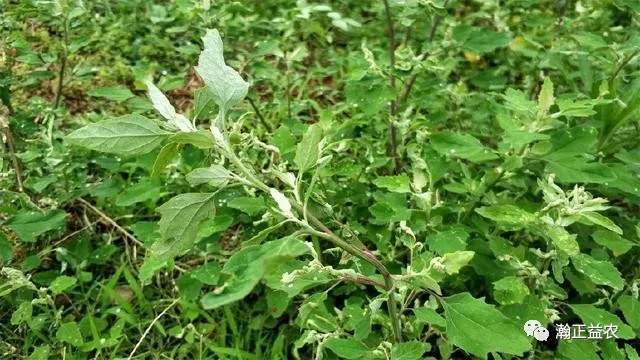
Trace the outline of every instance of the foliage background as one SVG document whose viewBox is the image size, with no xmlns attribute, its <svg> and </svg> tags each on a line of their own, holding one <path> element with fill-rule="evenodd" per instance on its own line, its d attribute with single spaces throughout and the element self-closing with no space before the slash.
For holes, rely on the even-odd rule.
<svg viewBox="0 0 640 360">
<path fill-rule="evenodd" d="M 635 0 L 595 1 L 258 1 L 20 1 L 0 1 L 0 92 L 3 135 L 0 184 L 0 356 L 4 358 L 205 358 L 275 359 L 302 358 L 388 358 L 397 359 L 494 357 L 638 359 L 640 322 L 640 230 L 638 222 L 640 154 L 638 147 L 640 4 Z M 395 276 L 403 338 L 407 346 L 395 344 L 384 289 L 351 281 L 344 274 L 300 285 L 301 293 L 289 298 L 276 288 L 283 271 L 301 268 L 311 260 L 310 254 L 269 267 L 249 296 L 211 310 L 200 301 L 227 281 L 221 267 L 264 230 L 279 222 L 278 206 L 268 193 L 235 186 L 215 193 L 215 215 L 197 224 L 197 244 L 170 262 L 151 262 L 150 247 L 161 238 L 158 207 L 177 195 L 218 189 L 205 181 L 194 186 L 187 175 L 220 159 L 214 151 L 185 143 L 176 158 L 157 168 L 160 146 L 145 154 L 115 155 L 73 146 L 67 135 L 78 128 L 132 113 L 161 120 L 148 98 L 146 81 L 152 79 L 181 113 L 198 114 L 200 129 L 207 129 L 218 108 L 201 105 L 203 82 L 194 69 L 206 30 L 216 28 L 223 34 L 226 62 L 252 84 L 246 99 L 231 110 L 225 133 L 239 157 L 274 187 L 284 187 L 276 173 L 299 170 L 300 141 L 310 128 L 322 130 L 324 156 L 333 156 L 300 179 L 306 190 L 312 187 L 311 206 L 332 230 L 351 241 L 357 237 Z M 553 323 L 616 323 L 620 340 L 554 340 Z M 339 270 L 351 269 L 380 283 L 373 267 L 305 234 L 301 239 L 312 240 L 323 264 Z M 536 318 L 553 332 L 545 344 L 523 336 L 522 324 Z M 298 231 L 288 223 L 257 242 L 268 244 Z"/>
</svg>

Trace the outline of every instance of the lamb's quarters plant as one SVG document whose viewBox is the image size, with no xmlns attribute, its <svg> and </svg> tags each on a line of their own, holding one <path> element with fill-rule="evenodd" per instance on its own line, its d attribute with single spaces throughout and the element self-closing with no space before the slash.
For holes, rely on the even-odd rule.
<svg viewBox="0 0 640 360">
<path fill-rule="evenodd" d="M 638 73 L 640 8 L 632 1 L 373 1 L 369 2 L 257 1 L 51 1 L 26 0 L 0 5 L 0 145 L 0 318 L 0 358 L 377 359 L 539 358 L 544 359 L 638 359 L 640 324 L 639 128 L 640 104 Z"/>
</svg>

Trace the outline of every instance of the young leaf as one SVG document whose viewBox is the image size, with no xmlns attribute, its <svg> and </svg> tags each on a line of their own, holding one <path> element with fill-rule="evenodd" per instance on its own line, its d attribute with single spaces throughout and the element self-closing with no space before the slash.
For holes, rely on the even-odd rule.
<svg viewBox="0 0 640 360">
<path fill-rule="evenodd" d="M 58 277 L 49 285 L 49 289 L 52 291 L 53 295 L 59 294 L 72 287 L 77 283 L 77 278 L 63 275 Z"/>
<path fill-rule="evenodd" d="M 472 354 L 481 358 L 486 358 L 489 352 L 500 352 L 513 355 L 521 355 L 530 349 L 531 345 L 521 328 L 516 325 L 491 305 L 487 304 L 482 300 L 473 298 L 469 293 L 461 293 L 442 299 L 442 303 L 445 310 L 446 326 L 446 332 L 447 336 L 453 344 Z"/>
<path fill-rule="evenodd" d="M 596 284 L 609 286 L 617 290 L 621 290 L 624 285 L 624 280 L 614 265 L 610 262 L 597 260 L 586 254 L 580 253 L 571 258 L 573 264 L 577 271 L 583 274 Z"/>
<path fill-rule="evenodd" d="M 546 77 L 543 84 L 540 92 L 538 98 L 539 116 L 546 114 L 551 106 L 553 105 L 554 101 L 554 87 L 552 82 L 550 78 Z"/>
<path fill-rule="evenodd" d="M 373 180 L 373 183 L 377 186 L 381 188 L 385 188 L 392 192 L 405 193 L 410 193 L 411 191 L 410 182 L 409 177 L 405 174 L 394 176 L 380 176 Z"/>
<path fill-rule="evenodd" d="M 171 134 L 161 129 L 152 121 L 140 115 L 133 114 L 120 117 L 113 120 L 91 124 L 77 130 L 66 136 L 66 139 L 70 144 L 82 146 L 93 150 L 123 155 L 139 155 L 148 153 L 157 147 L 166 138 Z"/>
<path fill-rule="evenodd" d="M 520 228 L 525 227 L 533 223 L 537 220 L 534 214 L 528 212 L 514 205 L 494 205 L 496 206 L 482 207 L 475 210 L 479 215 L 492 220 L 496 222 Z"/>
<path fill-rule="evenodd" d="M 168 260 L 191 248 L 195 242 L 198 231 L 198 225 L 204 220 L 215 215 L 215 208 L 214 195 L 205 193 L 187 193 L 176 196 L 165 203 L 156 210 L 162 214 L 159 224 L 160 231 L 162 235 L 162 239 L 153 243 L 150 250 L 154 258 Z"/>
<path fill-rule="evenodd" d="M 270 193 L 272 197 L 278 206 L 278 207 L 283 214 L 288 217 L 293 217 L 293 214 L 291 212 L 291 204 L 287 198 L 281 193 L 275 189 L 271 188 Z"/>
<path fill-rule="evenodd" d="M 203 38 L 204 49 L 200 55 L 198 64 L 196 70 L 212 93 L 219 108 L 219 113 L 215 125 L 222 130 L 224 118 L 228 110 L 233 106 L 244 99 L 248 91 L 249 84 L 243 80 L 239 73 L 232 68 L 226 65 L 223 53 L 223 42 L 217 29 L 212 30 L 208 30 Z"/>
<path fill-rule="evenodd" d="M 195 131 L 196 129 L 184 115 L 177 113 L 174 107 L 160 90 L 151 81 L 147 81 L 146 84 L 148 88 L 149 97 L 157 111 L 166 119 L 167 119 L 170 125 L 180 131 L 185 132 Z"/>
<path fill-rule="evenodd" d="M 445 254 L 442 258 L 442 264 L 445 268 L 445 272 L 450 275 L 453 275 L 458 273 L 462 267 L 466 266 L 473 258 L 476 252 L 472 251 L 456 251 Z"/>
<path fill-rule="evenodd" d="M 322 130 L 318 124 L 314 124 L 308 127 L 301 141 L 297 147 L 294 162 L 297 165 L 300 172 L 304 172 L 316 165 L 320 152 L 319 145 L 322 139 Z"/>
</svg>

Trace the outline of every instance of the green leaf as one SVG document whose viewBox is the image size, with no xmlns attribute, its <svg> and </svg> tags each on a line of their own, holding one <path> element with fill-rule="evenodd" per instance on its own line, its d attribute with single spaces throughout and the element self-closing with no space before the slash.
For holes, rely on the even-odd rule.
<svg viewBox="0 0 640 360">
<path fill-rule="evenodd" d="M 59 276 L 49 285 L 49 289 L 52 291 L 53 295 L 61 294 L 66 290 L 72 288 L 77 282 L 77 278 L 73 277 L 62 275 L 64 276 Z"/>
<path fill-rule="evenodd" d="M 371 356 L 371 350 L 362 343 L 362 342 L 350 339 L 331 338 L 325 342 L 325 346 L 332 351 L 342 359 L 358 359 Z"/>
<path fill-rule="evenodd" d="M 577 235 L 573 234 L 569 234 L 564 228 L 558 226 L 544 225 L 541 230 L 542 230 L 542 235 L 550 238 L 553 243 L 555 247 L 563 252 L 568 256 L 573 256 L 578 254 L 580 250 L 578 243 L 576 239 Z"/>
<path fill-rule="evenodd" d="M 599 163 L 588 163 L 585 159 L 578 157 L 573 158 L 565 158 L 561 160 L 548 162 L 547 172 L 555 174 L 557 182 L 565 184 L 580 183 L 592 183 L 605 184 L 608 182 L 615 180 L 615 176 L 606 165 Z"/>
<path fill-rule="evenodd" d="M 434 310 L 428 307 L 423 307 L 421 308 L 414 308 L 413 311 L 418 321 L 421 321 L 426 323 L 435 325 L 440 327 L 445 328 L 446 322 L 444 318 Z"/>
<path fill-rule="evenodd" d="M 405 174 L 393 176 L 381 176 L 374 179 L 373 182 L 377 187 L 388 189 L 390 191 L 400 193 L 411 193 L 410 181 L 409 177 Z"/>
<path fill-rule="evenodd" d="M 630 325 L 636 329 L 640 329 L 640 301 L 636 298 L 629 295 L 622 295 L 618 300 L 619 306 L 625 318 Z"/>
<path fill-rule="evenodd" d="M 224 286 L 220 291 L 207 293 L 201 300 L 202 306 L 206 309 L 213 309 L 242 299 L 247 296 L 260 281 L 268 270 L 270 262 L 283 259 L 296 257 L 308 253 L 309 249 L 304 243 L 297 239 L 288 237 L 256 246 L 248 246 L 232 255 L 224 266 L 221 272 L 229 276 Z"/>
<path fill-rule="evenodd" d="M 577 100 L 563 99 L 558 101 L 558 106 L 562 115 L 569 117 L 587 117 L 596 114 L 596 111 L 592 109 L 595 104 L 592 100 Z"/>
<path fill-rule="evenodd" d="M 521 328 L 507 318 L 492 305 L 486 304 L 483 300 L 473 298 L 468 292 L 441 299 L 445 310 L 446 326 L 446 335 L 452 343 L 471 354 L 486 359 L 488 352 L 500 352 L 513 355 L 521 355 L 530 349 L 531 345 Z"/>
<path fill-rule="evenodd" d="M 168 260 L 191 248 L 195 242 L 198 231 L 198 225 L 204 220 L 214 216 L 215 212 L 215 207 L 214 194 L 200 193 L 187 193 L 176 196 L 165 203 L 156 210 L 162 214 L 159 224 L 160 232 L 163 238 L 153 243 L 150 249 L 153 257 Z"/>
<path fill-rule="evenodd" d="M 482 216 L 496 222 L 508 225 L 515 228 L 523 228 L 537 222 L 537 219 L 535 215 L 524 210 L 514 205 L 506 204 L 508 205 L 498 205 L 487 207 L 481 207 L 476 209 L 475 211 Z"/>
<path fill-rule="evenodd" d="M 50 347 L 47 345 L 43 345 L 45 346 L 40 346 L 36 347 L 32 353 L 31 353 L 27 359 L 28 360 L 47 360 L 49 359 Z"/>
<path fill-rule="evenodd" d="M 314 124 L 308 127 L 301 141 L 297 146 L 294 162 L 297 165 L 300 172 L 305 172 L 316 165 L 320 152 L 319 146 L 322 139 L 322 129 L 318 124 Z"/>
<path fill-rule="evenodd" d="M 207 183 L 215 187 L 220 187 L 225 185 L 232 178 L 232 174 L 221 165 L 212 165 L 211 167 L 205 168 L 198 168 L 187 174 L 186 179 L 191 186 L 195 186 Z"/>
<path fill-rule="evenodd" d="M 455 228 L 443 231 L 433 235 L 428 236 L 425 241 L 428 245 L 430 250 L 435 251 L 438 255 L 442 256 L 448 253 L 458 251 L 465 250 L 467 246 L 467 241 L 469 237 L 469 233 L 460 227 L 455 227 Z"/>
<path fill-rule="evenodd" d="M 442 258 L 442 263 L 445 267 L 445 272 L 450 275 L 457 274 L 461 268 L 465 266 L 474 258 L 475 252 L 473 251 L 456 251 L 449 253 L 445 254 Z"/>
<path fill-rule="evenodd" d="M 167 259 L 150 257 L 146 257 L 139 271 L 138 275 L 142 283 L 145 284 L 153 277 L 154 273 L 168 265 L 167 264 Z"/>
<path fill-rule="evenodd" d="M 59 341 L 67 343 L 77 347 L 83 345 L 83 339 L 78 324 L 75 322 L 69 322 L 61 325 L 58 329 L 56 333 L 56 337 Z"/>
<path fill-rule="evenodd" d="M 614 256 L 619 256 L 629 251 L 633 246 L 637 246 L 637 244 L 631 241 L 627 240 L 623 238 L 618 234 L 614 232 L 600 229 L 591 234 L 591 236 L 596 243 L 609 249 L 613 252 Z"/>
<path fill-rule="evenodd" d="M 59 229 L 65 226 L 66 213 L 62 210 L 49 210 L 51 211 L 39 212 L 22 212 L 10 218 L 4 224 L 7 228 L 16 233 L 21 240 L 27 242 L 34 242 L 37 237 L 49 231 Z"/>
<path fill-rule="evenodd" d="M 615 315 L 603 309 L 598 308 L 590 304 L 570 304 L 569 306 L 576 315 L 579 316 L 585 325 L 594 324 L 599 324 L 603 326 L 610 325 L 612 324 L 618 326 L 617 337 L 623 339 L 635 339 L 635 334 L 632 328 L 626 324 L 619 318 Z"/>
<path fill-rule="evenodd" d="M 179 154 L 180 144 L 173 142 L 171 142 L 162 147 L 154 163 L 151 174 L 151 178 L 155 179 L 159 177 L 161 173 Z"/>
<path fill-rule="evenodd" d="M 123 155 L 139 155 L 148 153 L 160 145 L 161 142 L 171 134 L 161 129 L 152 121 L 140 115 L 133 114 L 120 117 L 113 120 L 105 121 L 88 125 L 73 132 L 66 137 L 66 141 L 71 144 L 84 147 L 98 151 Z"/>
<path fill-rule="evenodd" d="M 116 206 L 126 207 L 142 202 L 153 199 L 157 199 L 160 197 L 161 189 L 159 185 L 150 181 L 142 181 L 127 188 L 120 194 L 119 194 L 115 201 Z"/>
<path fill-rule="evenodd" d="M 247 94 L 249 86 L 247 82 L 243 80 L 239 73 L 225 63 L 223 52 L 223 42 L 217 29 L 212 30 L 208 30 L 202 39 L 204 44 L 204 50 L 201 52 L 196 70 L 214 97 L 215 101 L 219 107 L 219 113 L 216 122 L 217 128 L 222 128 L 225 115 L 233 106 L 243 100 Z"/>
<path fill-rule="evenodd" d="M 204 284 L 214 286 L 218 284 L 220 276 L 220 268 L 219 264 L 213 262 L 209 262 L 191 271 L 191 277 L 195 278 Z"/>
<path fill-rule="evenodd" d="M 415 341 L 411 341 L 393 345 L 391 351 L 391 360 L 418 360 L 423 359 L 423 354 L 431 348 L 429 343 L 422 342 L 414 340 Z"/>
<path fill-rule="evenodd" d="M 495 154 L 493 150 L 488 148 L 481 144 L 479 140 L 468 134 L 462 134 L 447 132 L 436 134 L 431 137 L 431 145 L 437 152 L 443 155 L 452 155 L 475 162 L 481 162 L 500 158 Z"/>
<path fill-rule="evenodd" d="M 33 314 L 33 306 L 30 301 L 26 301 L 21 303 L 18 307 L 13 313 L 10 320 L 11 325 L 19 325 L 23 323 L 29 323 L 32 318 Z"/>
<path fill-rule="evenodd" d="M 149 97 L 153 104 L 155 109 L 163 116 L 174 129 L 184 132 L 196 131 L 195 126 L 191 123 L 189 121 L 184 115 L 177 113 L 174 107 L 160 90 L 150 81 L 146 81 Z"/>
<path fill-rule="evenodd" d="M 395 96 L 395 92 L 387 83 L 376 77 L 366 76 L 357 80 L 347 81 L 344 90 L 347 103 L 356 112 L 365 115 L 372 115 L 376 114 L 387 107 L 389 103 Z"/>
<path fill-rule="evenodd" d="M 237 209 L 251 216 L 257 215 L 266 209 L 265 202 L 262 197 L 237 197 L 228 202 L 228 206 L 232 208 Z"/>
<path fill-rule="evenodd" d="M 486 28 L 466 25 L 458 25 L 453 30 L 453 39 L 461 44 L 462 47 L 477 54 L 481 54 L 491 52 L 499 48 L 507 46 L 511 42 L 511 38 L 506 34 L 501 32 L 497 32 Z"/>
<path fill-rule="evenodd" d="M 595 342 L 590 341 L 586 341 L 579 339 L 574 339 L 570 340 L 565 340 L 559 341 L 558 350 L 558 355 L 562 356 L 566 359 L 595 360 L 600 360 L 601 358 L 597 354 L 595 347 Z"/>
<path fill-rule="evenodd" d="M 621 228 L 616 225 L 613 221 L 603 215 L 596 212 L 584 212 L 580 214 L 580 222 L 584 222 L 585 219 L 587 224 L 593 224 L 598 225 L 607 229 L 617 234 L 622 235 L 623 232 Z"/>
<path fill-rule="evenodd" d="M 187 132 L 183 132 L 172 135 L 169 139 L 170 142 L 180 144 L 189 144 L 201 149 L 209 149 L 214 147 L 216 143 L 211 131 L 197 130 L 198 131 Z"/>
<path fill-rule="evenodd" d="M 571 257 L 571 259 L 573 264 L 577 271 L 583 274 L 596 284 L 609 286 L 617 290 L 622 290 L 624 284 L 624 280 L 614 265 L 610 262 L 597 260 L 586 254 L 581 253 Z"/>
<path fill-rule="evenodd" d="M 549 77 L 545 77 L 545 79 L 538 97 L 539 114 L 546 114 L 550 108 L 554 103 L 554 85 Z"/>
<path fill-rule="evenodd" d="M 128 88 L 116 87 L 105 87 L 89 90 L 87 94 L 93 97 L 98 97 L 105 98 L 109 100 L 120 102 L 127 100 L 135 96 Z"/>
<path fill-rule="evenodd" d="M 194 96 L 194 105 L 193 116 L 197 119 L 211 119 L 215 114 L 215 110 L 216 102 L 214 96 L 208 88 L 204 87 L 196 90 Z"/>
<path fill-rule="evenodd" d="M 501 279 L 493 283 L 494 292 L 493 296 L 499 304 L 505 305 L 518 304 L 523 302 L 523 301 L 530 293 L 529 289 L 522 279 L 514 276 L 510 276 Z"/>
</svg>

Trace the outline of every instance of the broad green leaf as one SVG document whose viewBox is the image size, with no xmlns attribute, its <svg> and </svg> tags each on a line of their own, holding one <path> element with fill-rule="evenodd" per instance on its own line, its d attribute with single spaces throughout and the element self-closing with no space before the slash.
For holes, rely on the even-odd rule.
<svg viewBox="0 0 640 360">
<path fill-rule="evenodd" d="M 67 142 L 73 145 L 81 146 L 98 151 L 123 155 L 139 155 L 148 153 L 160 145 L 161 142 L 171 134 L 161 129 L 152 121 L 142 116 L 133 114 L 120 117 L 113 120 L 104 121 L 88 125 L 73 132 L 66 137 Z"/>
<path fill-rule="evenodd" d="M 173 142 L 171 142 L 162 147 L 154 163 L 151 174 L 151 178 L 158 178 L 162 171 L 179 155 L 180 144 Z"/>
<path fill-rule="evenodd" d="M 431 345 L 429 343 L 413 340 L 415 341 L 403 342 L 405 343 L 394 344 L 391 349 L 391 360 L 418 360 L 423 359 L 423 354 L 427 351 L 431 349 Z"/>
<path fill-rule="evenodd" d="M 187 174 L 186 179 L 191 186 L 195 186 L 207 183 L 212 186 L 219 187 L 224 186 L 228 181 L 232 179 L 232 174 L 221 165 L 212 165 L 211 167 L 205 168 L 198 168 Z"/>
<path fill-rule="evenodd" d="M 68 322 L 61 325 L 56 332 L 56 339 L 62 342 L 70 344 L 77 347 L 81 346 L 84 342 L 78 324 L 75 322 Z"/>
<path fill-rule="evenodd" d="M 478 54 L 488 53 L 502 47 L 506 47 L 511 42 L 511 38 L 506 33 L 498 32 L 482 27 L 471 26 L 467 25 L 458 25 L 453 30 L 452 34 L 454 40 L 460 43 L 463 48 Z"/>
<path fill-rule="evenodd" d="M 380 176 L 373 180 L 373 182 L 377 187 L 384 188 L 390 191 L 400 193 L 411 193 L 410 181 L 409 177 L 405 174 L 393 176 Z"/>
<path fill-rule="evenodd" d="M 507 318 L 492 305 L 487 304 L 481 299 L 475 299 L 468 293 L 461 293 L 442 299 L 442 303 L 445 310 L 446 328 L 446 335 L 452 343 L 469 353 L 482 358 L 487 358 L 488 352 L 499 352 L 514 355 L 521 355 L 530 349 L 531 345 L 520 326 L 516 326 L 511 320 Z"/>
<path fill-rule="evenodd" d="M 184 115 L 177 113 L 174 107 L 160 90 L 150 81 L 146 82 L 149 97 L 153 104 L 155 109 L 163 116 L 174 129 L 184 132 L 196 131 L 195 126 L 189 122 L 189 121 Z"/>
<path fill-rule="evenodd" d="M 189 144 L 201 149 L 209 149 L 214 147 L 216 143 L 214 137 L 210 131 L 200 130 L 189 132 L 181 132 L 171 136 L 169 139 L 170 142 L 180 144 Z"/>
<path fill-rule="evenodd" d="M 304 172 L 315 166 L 318 160 L 320 152 L 319 146 L 322 139 L 322 129 L 318 124 L 314 124 L 308 127 L 301 141 L 297 146 L 294 162 L 297 165 L 300 172 Z"/>
<path fill-rule="evenodd" d="M 214 262 L 209 262 L 191 271 L 191 277 L 195 278 L 204 284 L 214 286 L 218 284 L 220 276 L 220 265 Z"/>
<path fill-rule="evenodd" d="M 603 328 L 607 325 L 614 325 L 618 327 L 616 334 L 618 338 L 625 339 L 634 339 L 635 335 L 633 329 L 614 314 L 603 309 L 598 308 L 590 304 L 570 304 L 569 306 L 575 314 L 579 316 L 583 323 L 587 325 L 592 324 L 600 324 Z"/>
<path fill-rule="evenodd" d="M 150 181 L 142 181 L 127 188 L 120 194 L 119 194 L 115 201 L 116 206 L 127 207 L 137 203 L 160 198 L 161 189 L 159 185 Z"/>
<path fill-rule="evenodd" d="M 347 103 L 352 108 L 355 113 L 360 113 L 364 115 L 373 115 L 388 107 L 389 103 L 393 100 L 395 93 L 393 89 L 389 86 L 387 82 L 377 77 L 370 76 L 366 76 L 360 79 L 346 82 L 344 91 Z"/>
<path fill-rule="evenodd" d="M 606 285 L 620 291 L 624 285 L 624 280 L 614 265 L 608 261 L 599 261 L 584 253 L 580 253 L 572 257 L 571 258 L 573 264 L 577 271 L 587 276 L 590 280 L 599 285 Z"/>
<path fill-rule="evenodd" d="M 362 342 L 351 339 L 331 338 L 325 342 L 325 346 L 332 351 L 342 359 L 360 359 L 362 358 L 371 357 L 371 350 L 366 346 Z"/>
<path fill-rule="evenodd" d="M 74 286 L 77 282 L 77 278 L 63 275 L 58 277 L 49 285 L 49 289 L 52 291 L 53 295 L 61 294 L 66 290 Z"/>
<path fill-rule="evenodd" d="M 109 100 L 120 102 L 127 100 L 135 96 L 128 88 L 114 87 L 103 87 L 105 88 L 100 88 L 89 90 L 87 94 L 93 97 L 100 97 L 105 98 Z"/>
<path fill-rule="evenodd" d="M 519 113 L 523 113 L 531 117 L 534 115 L 538 106 L 535 102 L 529 99 L 525 93 L 519 90 L 508 88 L 503 96 L 505 103 L 506 108 Z"/>
<path fill-rule="evenodd" d="M 569 117 L 586 117 L 597 114 L 595 110 L 593 110 L 594 102 L 590 100 L 577 100 L 563 99 L 558 101 L 558 106 L 562 115 Z"/>
<path fill-rule="evenodd" d="M 588 224 L 593 224 L 598 225 L 607 229 L 621 236 L 623 232 L 621 228 L 615 224 L 612 220 L 596 212 L 584 212 L 580 214 L 580 218 L 581 216 L 580 222 L 584 222 L 585 218 Z"/>
<path fill-rule="evenodd" d="M 560 355 L 565 359 L 595 360 L 600 360 L 601 358 L 597 354 L 595 346 L 595 342 L 591 341 L 585 341 L 582 339 L 574 339 L 568 340 L 564 339 L 558 342 L 558 355 Z"/>
<path fill-rule="evenodd" d="M 227 112 L 236 104 L 243 100 L 247 94 L 249 86 L 247 82 L 243 80 L 239 73 L 225 63 L 223 51 L 223 42 L 217 29 L 212 30 L 208 30 L 202 39 L 204 44 L 204 50 L 201 52 L 196 70 L 203 80 L 214 97 L 215 101 L 219 107 L 219 113 L 216 122 L 217 128 L 222 128 L 224 124 L 224 119 Z"/>
<path fill-rule="evenodd" d="M 437 152 L 443 155 L 450 155 L 455 156 L 475 162 L 479 162 L 498 159 L 498 157 L 493 150 L 482 145 L 480 141 L 474 137 L 468 134 L 462 134 L 447 132 L 436 134 L 431 137 L 431 145 Z"/>
<path fill-rule="evenodd" d="M 564 163 L 570 163 L 578 158 L 584 163 L 584 154 L 589 152 L 595 145 L 597 141 L 597 130 L 589 126 L 581 126 L 564 130 L 560 130 L 553 133 L 549 142 L 539 143 L 532 148 L 532 152 L 541 156 L 544 160 L 548 161 Z M 560 160 L 568 158 L 572 159 L 565 162 Z"/>
<path fill-rule="evenodd" d="M 417 320 L 423 322 L 441 327 L 441 328 L 445 328 L 446 322 L 444 318 L 434 310 L 428 307 L 422 307 L 420 308 L 414 308 L 413 311 L 415 315 Z"/>
<path fill-rule="evenodd" d="M 591 236 L 596 243 L 609 249 L 613 252 L 614 256 L 619 256 L 629 251 L 633 246 L 637 246 L 637 244 L 631 241 L 627 240 L 623 238 L 618 234 L 614 232 L 600 229 L 591 234 Z"/>
<path fill-rule="evenodd" d="M 146 284 L 153 277 L 154 273 L 168 265 L 167 264 L 167 259 L 161 258 L 150 257 L 146 257 L 141 267 L 140 268 L 138 276 L 143 284 Z"/>
<path fill-rule="evenodd" d="M 435 251 L 438 255 L 442 256 L 448 253 L 458 251 L 465 250 L 467 246 L 467 241 L 469 237 L 469 233 L 460 227 L 457 227 L 452 229 L 446 230 L 433 235 L 428 236 L 425 241 L 431 251 Z"/>
<path fill-rule="evenodd" d="M 232 208 L 237 209 L 251 216 L 254 216 L 260 213 L 266 209 L 265 202 L 262 197 L 237 197 L 228 202 L 228 206 Z"/>
<path fill-rule="evenodd" d="M 51 210 L 43 212 L 22 212 L 10 218 L 3 225 L 17 234 L 20 239 L 25 242 L 34 242 L 37 237 L 49 231 L 63 228 L 65 225 L 66 213 L 62 210 Z"/>
<path fill-rule="evenodd" d="M 215 114 L 215 110 L 216 102 L 214 96 L 208 88 L 204 87 L 196 90 L 194 96 L 194 104 L 193 117 L 197 119 L 211 119 Z"/>
<path fill-rule="evenodd" d="M 503 305 L 508 305 L 522 303 L 525 298 L 530 294 L 530 290 L 520 277 L 510 276 L 501 279 L 493 283 L 493 287 L 494 291 L 493 296 L 497 302 Z"/>
<path fill-rule="evenodd" d="M 618 300 L 619 306 L 625 318 L 630 325 L 636 329 L 640 329 L 640 300 L 629 295 L 622 295 Z"/>
<path fill-rule="evenodd" d="M 19 325 L 23 323 L 27 323 L 27 324 L 31 321 L 33 314 L 33 304 L 29 301 L 23 301 L 13 313 L 10 320 L 11 325 Z"/>
<path fill-rule="evenodd" d="M 573 183 L 592 183 L 605 184 L 611 181 L 615 180 L 615 176 L 606 165 L 599 163 L 589 163 L 583 158 L 575 157 L 577 158 L 566 158 L 548 163 L 547 172 L 555 174 L 557 182 L 562 184 Z"/>
<path fill-rule="evenodd" d="M 239 251 L 232 255 L 224 266 L 222 272 L 228 276 L 222 291 L 208 293 L 202 298 L 201 303 L 205 309 L 213 309 L 242 299 L 249 294 L 260 281 L 268 270 L 270 261 L 275 261 L 288 258 L 293 258 L 307 253 L 309 249 L 304 243 L 297 239 L 288 237 L 256 246 L 249 246 Z"/>
<path fill-rule="evenodd" d="M 577 235 L 568 233 L 564 228 L 558 226 L 544 225 L 541 230 L 543 236 L 550 238 L 553 243 L 555 247 L 563 252 L 568 256 L 573 256 L 578 254 L 580 250 L 578 243 L 576 239 Z"/>
<path fill-rule="evenodd" d="M 187 193 L 176 196 L 165 203 L 156 210 L 162 214 L 159 224 L 160 232 L 163 238 L 154 242 L 150 249 L 154 258 L 168 260 L 191 248 L 194 244 L 198 231 L 198 225 L 204 220 L 214 216 L 215 212 L 215 207 L 214 194 L 200 193 Z"/>
<path fill-rule="evenodd" d="M 475 252 L 473 251 L 456 251 L 454 252 L 446 253 L 442 258 L 442 263 L 445 267 L 445 272 L 450 275 L 457 274 L 461 268 L 465 266 L 474 258 Z"/>
<path fill-rule="evenodd" d="M 514 228 L 523 228 L 535 223 L 536 223 L 537 219 L 535 215 L 524 210 L 514 205 L 498 205 L 487 207 L 481 207 L 476 209 L 475 211 L 482 216 L 498 223 L 504 224 Z"/>
<path fill-rule="evenodd" d="M 554 85 L 550 78 L 546 77 L 543 83 L 541 90 L 539 94 L 538 99 L 539 114 L 546 114 L 550 108 L 554 103 Z"/>
<path fill-rule="evenodd" d="M 599 342 L 599 344 L 601 351 L 602 358 L 608 360 L 626 360 L 627 358 L 623 349 L 618 348 L 614 339 L 608 340 L 603 340 Z"/>
<path fill-rule="evenodd" d="M 36 347 L 26 360 L 47 360 L 51 357 L 49 357 L 50 351 L 50 347 L 47 345 L 43 345 L 45 346 L 40 346 Z"/>
</svg>

